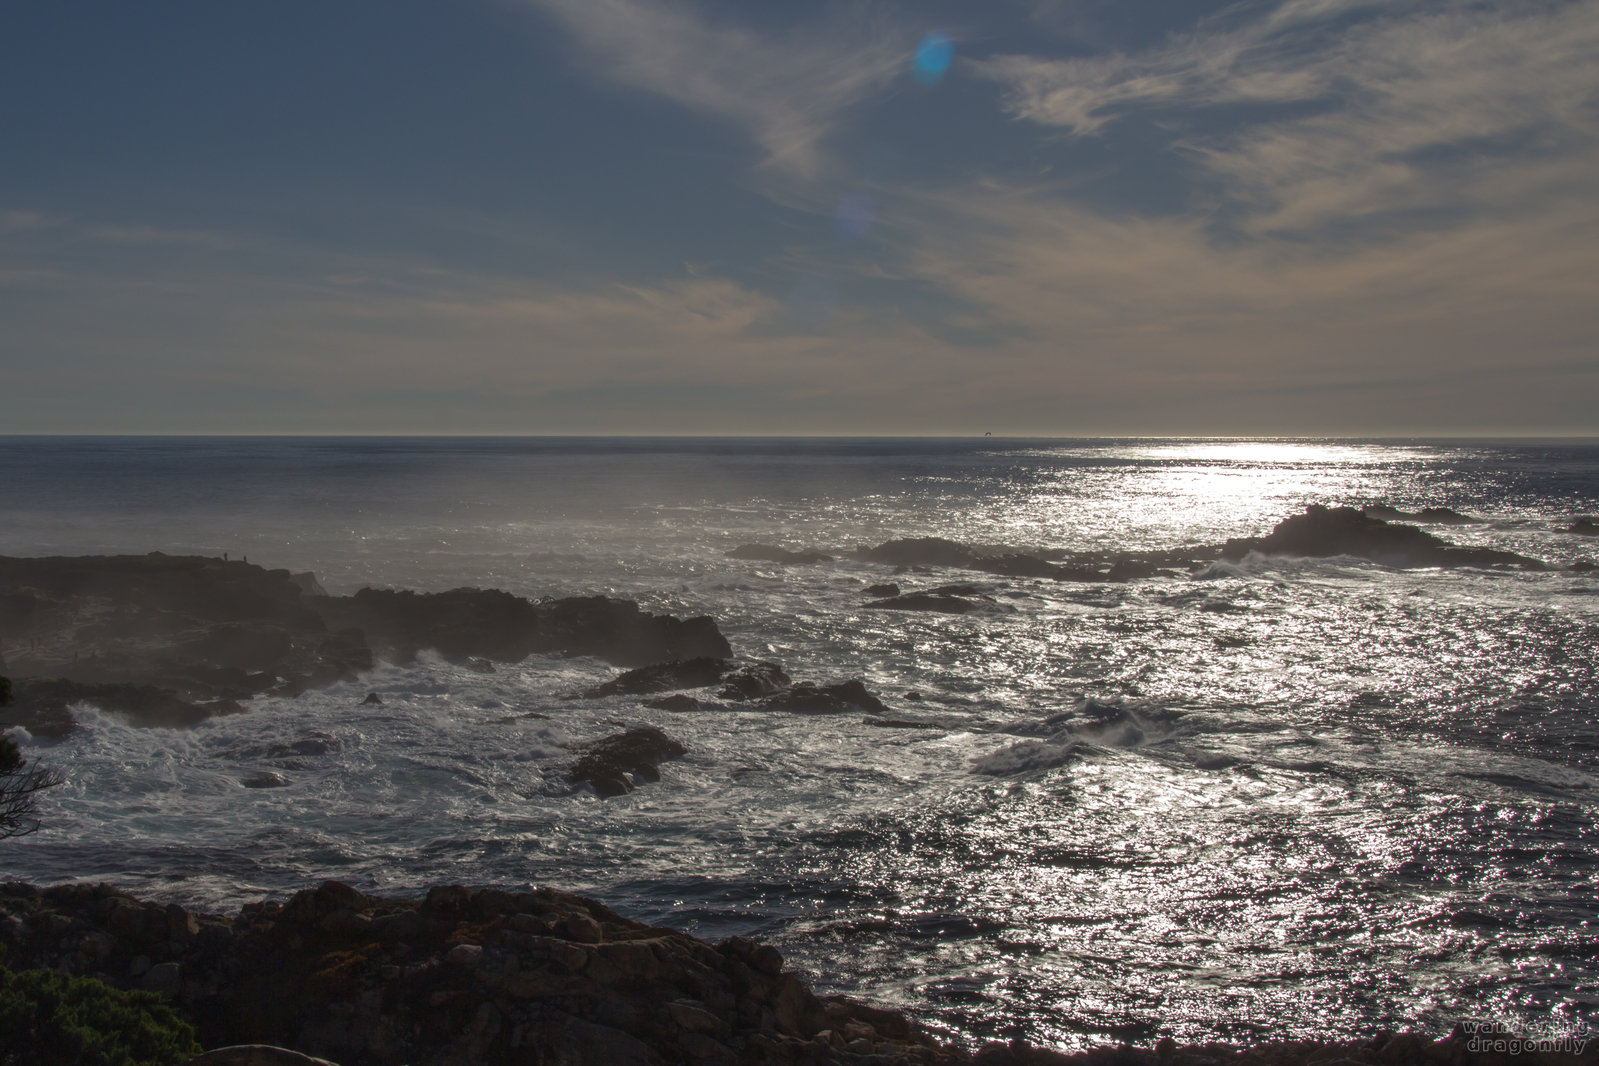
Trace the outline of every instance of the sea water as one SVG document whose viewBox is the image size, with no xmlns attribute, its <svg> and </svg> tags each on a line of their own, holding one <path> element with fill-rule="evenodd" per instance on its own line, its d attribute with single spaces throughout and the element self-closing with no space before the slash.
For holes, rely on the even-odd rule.
<svg viewBox="0 0 1599 1066">
<path fill-rule="evenodd" d="M 183 730 L 140 729 L 85 705 L 66 739 L 23 741 L 67 782 L 43 796 L 44 830 L 0 845 L 0 876 L 42 882 L 88 879 L 219 912 L 335 877 L 372 893 L 408 894 L 437 883 L 547 885 L 597 896 L 628 916 L 714 938 L 737 933 L 772 940 L 815 986 L 902 1009 L 961 1041 L 1019 1037 L 1064 1048 L 1115 1041 L 1285 1038 L 1490 1021 L 1533 1032 L 1581 1028 L 1599 1015 L 1599 833 L 1594 820 L 1599 772 L 1599 576 L 1569 567 L 1599 554 L 1570 524 L 1599 510 L 1599 445 L 1577 442 L 1272 440 L 222 439 L 0 437 L 0 554 L 196 553 L 314 572 L 326 589 L 495 587 L 532 597 L 605 593 L 678 615 L 711 614 L 741 657 L 780 662 L 796 680 L 863 679 L 897 716 L 929 728 L 884 728 L 859 713 L 819 717 L 735 707 L 682 714 L 574 694 L 618 672 L 601 661 L 538 656 L 482 675 L 431 656 L 293 699 L 257 698 L 245 712 Z M 1451 507 L 1486 521 L 1433 532 L 1546 560 L 1548 572 L 1400 570 L 1357 559 L 1258 559 L 1112 586 L 953 571 L 901 574 L 850 557 L 854 549 L 912 535 L 1029 549 L 1158 550 L 1262 534 L 1307 503 Z M 655 783 L 606 801 L 565 782 L 575 747 L 635 724 L 658 725 L 688 748 Z M 960 581 L 994 602 L 963 616 L 864 609 L 866 586 L 892 579 L 907 591 Z M 790 566 L 727 557 L 745 542 L 829 552 L 834 562 Z M 245 788 L 266 773 L 283 787 Z"/>
</svg>

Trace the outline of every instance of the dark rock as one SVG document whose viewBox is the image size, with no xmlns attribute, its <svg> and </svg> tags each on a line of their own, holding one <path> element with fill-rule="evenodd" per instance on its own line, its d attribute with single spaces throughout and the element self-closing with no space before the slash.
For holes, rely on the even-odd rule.
<svg viewBox="0 0 1599 1066">
<path fill-rule="evenodd" d="M 361 701 L 362 705 L 370 706 L 373 705 L 382 705 L 383 701 L 380 695 L 376 692 L 369 692 L 363 701 Z"/>
<path fill-rule="evenodd" d="M 1572 564 L 1571 570 L 1577 572 L 1589 572 L 1599 568 L 1599 564 L 1589 560 L 1580 560 Z"/>
<path fill-rule="evenodd" d="M 12 650 L 7 671 L 33 693 L 0 716 L 0 726 L 24 725 L 37 735 L 59 735 L 73 728 L 69 704 L 86 701 L 145 725 L 180 726 L 239 709 L 238 701 L 265 693 L 287 696 L 356 677 L 374 666 L 374 649 L 402 663 L 429 647 L 479 673 L 494 671 L 492 660 L 518 661 L 533 653 L 597 656 L 623 666 L 702 656 L 727 658 L 732 652 L 712 619 L 653 615 L 626 601 L 597 596 L 533 602 L 496 590 L 461 589 L 431 594 L 366 589 L 350 597 L 328 597 L 311 576 L 216 559 L 152 554 L 146 556 L 0 558 L 0 639 Z"/>
<path fill-rule="evenodd" d="M 863 591 L 864 595 L 879 598 L 895 597 L 900 594 L 900 587 L 894 583 L 881 583 L 868 586 Z"/>
<path fill-rule="evenodd" d="M 758 662 L 744 665 L 727 675 L 723 686 L 717 694 L 722 699 L 738 701 L 751 701 L 775 694 L 787 688 L 792 681 L 779 664 L 768 662 Z"/>
<path fill-rule="evenodd" d="M 833 561 L 833 557 L 813 549 L 798 551 L 790 551 L 779 547 L 757 544 L 744 544 L 728 552 L 727 557 L 745 560 L 774 562 L 786 564 L 810 564 Z"/>
<path fill-rule="evenodd" d="M 105 885 L 74 884 L 45 888 L 0 883 L 0 943 L 9 966 L 96 976 L 124 989 L 148 983 L 167 989 L 209 1048 L 194 1066 L 313 1066 L 302 1055 L 358 1066 L 514 1066 L 525 1063 L 599 1063 L 608 1066 L 724 1062 L 750 1066 L 975 1066 L 1311 1066 L 1502 1066 L 1505 1055 L 1471 1052 L 1462 1033 L 1443 1039 L 1385 1032 L 1364 1040 L 1279 1042 L 1246 1049 L 1218 1044 L 1182 1046 L 1164 1038 L 1152 1049 L 1110 1044 L 1069 1055 L 1016 1042 L 990 1044 L 975 1053 L 939 1043 L 911 1019 L 839 996 L 818 997 L 789 972 L 776 948 L 735 936 L 714 946 L 686 935 L 624 919 L 600 904 L 548 889 L 516 892 L 439 885 L 423 901 L 370 897 L 342 885 L 301 892 L 286 902 L 250 903 L 231 920 L 145 903 Z"/>
<path fill-rule="evenodd" d="M 1282 521 L 1264 538 L 1232 538 L 1223 546 L 1222 557 L 1236 562 L 1251 551 L 1267 555 L 1318 557 L 1353 555 L 1397 567 L 1515 566 L 1535 570 L 1546 569 L 1541 562 L 1512 553 L 1488 549 L 1456 547 L 1413 526 L 1391 524 L 1349 507 L 1330 508 L 1312 504 L 1305 513 Z"/>
<path fill-rule="evenodd" d="M 659 781 L 659 762 L 683 755 L 687 749 L 658 729 L 648 726 L 631 729 L 596 742 L 573 764 L 567 775 L 570 781 L 590 784 L 598 795 L 607 798 L 624 794 L 633 790 L 635 780 Z"/>
<path fill-rule="evenodd" d="M 647 707 L 674 712 L 689 712 L 698 711 L 701 707 L 700 701 L 690 696 L 680 693 L 661 697 L 642 700 L 642 704 Z"/>
<path fill-rule="evenodd" d="M 288 780 L 281 774 L 271 771 L 259 771 L 242 778 L 240 782 L 243 787 L 253 789 L 263 789 L 285 787 L 289 784 Z"/>
<path fill-rule="evenodd" d="M 1599 536 L 1599 523 L 1589 517 L 1580 517 L 1569 527 L 1568 531 L 1575 534 L 1585 536 Z"/>
<path fill-rule="evenodd" d="M 693 659 L 654 664 L 627 671 L 615 678 L 585 691 L 583 695 L 587 698 L 598 698 L 621 694 L 649 694 L 689 688 L 706 687 L 719 682 L 732 665 L 723 658 L 698 657 Z"/>
<path fill-rule="evenodd" d="M 732 650 L 709 617 L 682 619 L 645 613 L 633 602 L 596 596 L 571 598 L 534 603 L 499 590 L 459 589 L 434 594 L 364 589 L 351 598 L 312 601 L 330 622 L 360 628 L 374 647 L 404 662 L 424 648 L 434 648 L 447 657 L 483 656 L 513 663 L 535 653 L 591 655 L 625 666 L 704 656 L 727 658 Z"/>
<path fill-rule="evenodd" d="M 1385 504 L 1374 504 L 1362 508 L 1363 513 L 1369 517 L 1386 521 L 1415 521 L 1430 524 L 1461 525 L 1482 523 L 1481 519 L 1465 515 L 1446 507 L 1428 507 L 1416 512 L 1406 512 Z"/>
<path fill-rule="evenodd" d="M 116 684 L 86 684 L 63 679 L 47 680 L 18 680 L 14 684 L 14 701 L 5 710 L 0 725 L 22 725 L 37 736 L 62 736 L 74 727 L 70 712 L 71 705 L 83 703 L 123 716 L 138 726 L 170 728 L 190 726 L 220 714 L 238 713 L 243 709 L 234 701 L 218 700 L 200 703 L 184 699 L 167 690 L 150 685 Z"/>
<path fill-rule="evenodd" d="M 859 679 L 822 686 L 807 682 L 801 682 L 784 692 L 768 697 L 761 702 L 766 709 L 812 714 L 831 714 L 852 711 L 864 711 L 879 715 L 889 715 L 889 709 L 867 691 Z"/>
</svg>

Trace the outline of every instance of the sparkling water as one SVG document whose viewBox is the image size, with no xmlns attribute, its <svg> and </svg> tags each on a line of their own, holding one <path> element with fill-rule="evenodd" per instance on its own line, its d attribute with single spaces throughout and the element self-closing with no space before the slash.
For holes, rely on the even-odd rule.
<svg viewBox="0 0 1599 1066">
<path fill-rule="evenodd" d="M 629 916 L 715 938 L 735 933 L 770 939 L 816 986 L 908 1011 L 962 1041 L 1019 1036 L 1050 1045 L 1362 1034 L 1383 1027 L 1445 1031 L 1464 1018 L 1538 1029 L 1590 1023 L 1599 1012 L 1599 833 L 1594 824 L 1599 765 L 1599 575 L 1569 567 L 1599 554 L 1599 541 L 1568 532 L 1577 516 L 1599 512 L 1599 445 L 1572 442 L 1163 440 L 18 438 L 0 438 L 0 554 L 221 553 L 315 574 L 327 589 L 497 587 L 532 597 L 606 593 L 679 615 L 712 614 L 741 657 L 779 661 L 796 680 L 863 679 L 897 716 L 932 728 L 883 728 L 856 714 L 817 717 L 737 707 L 681 714 L 574 694 L 618 672 L 598 660 L 537 657 L 482 675 L 431 656 L 295 699 L 266 698 L 189 730 L 139 729 L 84 705 L 70 737 L 24 745 L 68 782 L 44 796 L 42 832 L 0 844 L 0 875 L 39 882 L 104 879 L 149 897 L 222 911 L 334 877 L 371 892 L 406 894 L 436 883 L 546 884 L 599 897 Z M 1546 560 L 1548 572 L 1396 570 L 1358 559 L 1259 559 L 1123 584 L 1084 584 L 956 571 L 901 574 L 852 558 L 853 549 L 911 535 L 1025 549 L 1165 549 L 1262 534 L 1307 503 L 1448 506 L 1486 521 L 1433 532 Z M 656 783 L 604 801 L 565 782 L 574 747 L 634 724 L 655 724 L 688 747 Z M 910 590 L 958 581 L 993 599 L 990 609 L 960 615 L 864 610 L 866 586 L 891 580 Z M 740 543 L 821 549 L 835 561 L 791 566 L 728 558 Z M 243 787 L 269 771 L 284 787 Z"/>
</svg>

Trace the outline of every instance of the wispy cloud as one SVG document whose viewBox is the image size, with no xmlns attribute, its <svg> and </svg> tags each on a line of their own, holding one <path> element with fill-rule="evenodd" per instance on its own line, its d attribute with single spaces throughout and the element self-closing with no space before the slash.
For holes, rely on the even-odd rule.
<svg viewBox="0 0 1599 1066">
<path fill-rule="evenodd" d="M 1470 0 L 1430 4 L 1379 4 L 1354 0 L 1293 0 L 1251 17 L 1241 8 L 1147 52 L 1064 61 L 1011 55 L 976 62 L 971 69 L 1005 86 L 1007 110 L 1020 119 L 1063 129 L 1073 136 L 1097 134 L 1138 111 L 1183 120 L 1172 140 L 1221 182 L 1226 200 L 1246 212 L 1246 228 L 1254 232 L 1304 230 L 1414 209 L 1518 211 L 1527 195 L 1548 195 L 1566 185 L 1574 158 L 1590 169 L 1599 156 L 1599 5 L 1595 0 L 1485 4 Z M 1215 107 L 1248 104 L 1296 105 L 1301 113 L 1289 118 L 1266 110 L 1218 117 Z"/>
<path fill-rule="evenodd" d="M 597 63 L 596 73 L 737 126 L 765 153 L 764 165 L 797 178 L 816 178 L 827 168 L 822 142 L 848 109 L 878 90 L 905 67 L 912 41 L 903 34 L 878 24 L 829 22 L 776 35 L 763 34 L 750 27 L 715 21 L 694 6 L 669 0 L 525 0 L 528 4 L 560 21 Z"/>
</svg>

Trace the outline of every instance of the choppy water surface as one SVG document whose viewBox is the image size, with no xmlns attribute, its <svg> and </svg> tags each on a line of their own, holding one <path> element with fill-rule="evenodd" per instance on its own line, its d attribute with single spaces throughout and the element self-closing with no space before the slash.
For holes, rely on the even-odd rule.
<svg viewBox="0 0 1599 1066">
<path fill-rule="evenodd" d="M 860 676 L 898 712 L 937 729 L 876 729 L 860 719 L 739 711 L 671 715 L 626 698 L 583 702 L 567 695 L 616 671 L 592 660 L 534 659 L 482 676 L 433 659 L 184 731 L 136 730 L 86 707 L 77 734 L 34 751 L 70 779 L 46 799 L 47 830 L 0 851 L 5 874 L 33 880 L 108 879 L 147 894 L 222 909 L 329 877 L 396 894 L 441 881 L 548 884 L 598 895 L 630 915 L 716 937 L 742 931 L 775 940 L 819 985 L 906 1009 L 964 1039 L 1019 1036 L 1065 1046 L 1124 1039 L 1286 1036 L 1404 1026 L 1446 1030 L 1467 1016 L 1538 1029 L 1591 1022 L 1599 1011 L 1599 835 L 1594 818 L 1599 765 L 1599 579 L 1592 573 L 1400 572 L 1357 560 L 1261 560 L 1112 587 L 947 572 L 896 578 L 907 588 L 956 580 L 977 585 L 1007 610 L 958 616 L 862 611 L 862 589 L 890 575 L 841 553 L 911 534 L 1041 548 L 1166 548 L 1259 534 L 1309 502 L 1451 507 L 1489 521 L 1435 532 L 1568 565 L 1599 555 L 1599 543 L 1565 531 L 1577 515 L 1599 511 L 1599 446 L 1564 443 L 1272 441 L 93 440 L 0 438 L 0 553 L 229 552 L 266 565 L 314 570 L 338 594 L 370 584 L 431 589 L 497 585 L 529 596 L 610 592 L 661 610 L 715 615 L 740 655 L 781 661 L 798 680 Z M 565 793 L 560 777 L 572 746 L 638 722 L 660 725 L 690 749 L 657 783 L 615 801 Z M 729 548 L 752 541 L 839 552 L 837 563 L 788 567 L 727 559 Z M 242 778 L 269 769 L 288 786 L 246 790 Z"/>
</svg>

